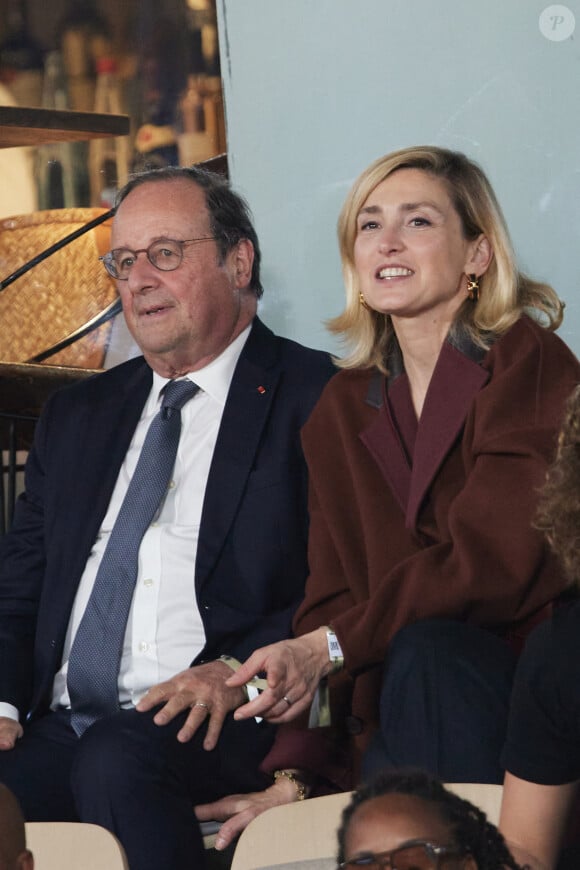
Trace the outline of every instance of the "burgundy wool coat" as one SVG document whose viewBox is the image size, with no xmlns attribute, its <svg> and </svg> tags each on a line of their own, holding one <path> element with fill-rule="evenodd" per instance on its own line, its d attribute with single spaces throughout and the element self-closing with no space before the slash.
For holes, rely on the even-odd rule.
<svg viewBox="0 0 580 870">
<path fill-rule="evenodd" d="M 410 422 L 412 454 L 400 431 L 412 402 L 404 369 L 390 360 L 388 380 L 374 370 L 343 370 L 329 382 L 303 431 L 302 440 L 310 478 L 309 574 L 304 599 L 294 618 L 296 635 L 332 623 L 344 651 L 345 673 L 336 680 L 336 695 L 348 695 L 344 720 L 362 750 L 377 723 L 380 677 L 391 639 L 400 628 L 420 619 L 439 616 L 468 621 L 503 635 L 523 635 L 566 587 L 564 576 L 533 521 L 538 492 L 554 454 L 566 399 L 580 379 L 580 365 L 570 349 L 556 336 L 525 315 L 486 352 L 467 342 L 445 342 L 431 380 L 420 421 Z"/>
</svg>

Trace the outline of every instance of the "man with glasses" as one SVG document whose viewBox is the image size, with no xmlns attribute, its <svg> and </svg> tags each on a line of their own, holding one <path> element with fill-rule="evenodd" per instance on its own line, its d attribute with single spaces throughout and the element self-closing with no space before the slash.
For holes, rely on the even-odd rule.
<svg viewBox="0 0 580 870">
<path fill-rule="evenodd" d="M 29 820 L 79 819 L 104 825 L 120 837 L 133 870 L 203 867 L 203 843 L 191 806 L 237 791 L 262 788 L 268 781 L 258 768 L 274 737 L 266 722 L 235 723 L 231 713 L 256 688 L 226 689 L 227 675 L 256 648 L 286 636 L 306 579 L 306 474 L 298 432 L 334 369 L 327 355 L 274 336 L 255 315 L 261 288 L 259 244 L 246 207 L 223 179 L 201 170 L 169 168 L 137 175 L 120 193 L 105 267 L 116 280 L 127 325 L 144 355 L 52 397 L 43 413 L 27 465 L 26 488 L 0 555 L 0 778 L 15 791 Z"/>
</svg>

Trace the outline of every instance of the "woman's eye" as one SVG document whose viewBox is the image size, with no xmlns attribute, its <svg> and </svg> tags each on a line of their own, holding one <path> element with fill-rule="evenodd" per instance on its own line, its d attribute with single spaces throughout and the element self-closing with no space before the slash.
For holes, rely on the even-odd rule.
<svg viewBox="0 0 580 870">
<path fill-rule="evenodd" d="M 430 226 L 430 221 L 423 217 L 414 217 L 410 219 L 410 225 L 415 227 Z"/>
<path fill-rule="evenodd" d="M 360 224 L 359 228 L 359 232 L 369 230 L 373 230 L 378 228 L 379 224 L 375 221 L 368 220 Z"/>
</svg>

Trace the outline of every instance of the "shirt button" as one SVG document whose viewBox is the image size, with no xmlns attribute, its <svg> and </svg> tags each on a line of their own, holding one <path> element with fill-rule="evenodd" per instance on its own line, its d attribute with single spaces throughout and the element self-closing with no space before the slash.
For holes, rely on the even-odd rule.
<svg viewBox="0 0 580 870">
<path fill-rule="evenodd" d="M 141 641 L 138 648 L 140 652 L 144 653 L 148 651 L 149 647 L 148 643 L 144 641 Z"/>
<path fill-rule="evenodd" d="M 169 485 L 168 483 L 168 488 L 171 489 L 175 488 L 176 484 L 174 480 L 170 480 Z"/>
<path fill-rule="evenodd" d="M 154 580 L 151 578 L 146 578 L 145 580 L 144 578 L 143 585 L 146 587 L 152 587 L 154 584 Z"/>
</svg>

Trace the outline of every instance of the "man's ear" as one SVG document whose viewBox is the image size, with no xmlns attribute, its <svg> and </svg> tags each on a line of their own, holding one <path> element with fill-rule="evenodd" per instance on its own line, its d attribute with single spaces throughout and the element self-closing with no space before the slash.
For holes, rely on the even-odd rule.
<svg viewBox="0 0 580 870">
<path fill-rule="evenodd" d="M 487 236 L 482 234 L 472 243 L 471 250 L 471 254 L 464 270 L 466 274 L 475 274 L 479 277 L 486 272 L 493 258 L 493 250 Z"/>
<path fill-rule="evenodd" d="M 230 262 L 237 289 L 245 289 L 250 285 L 254 258 L 254 249 L 250 239 L 241 239 L 230 253 L 232 258 Z"/>
</svg>

